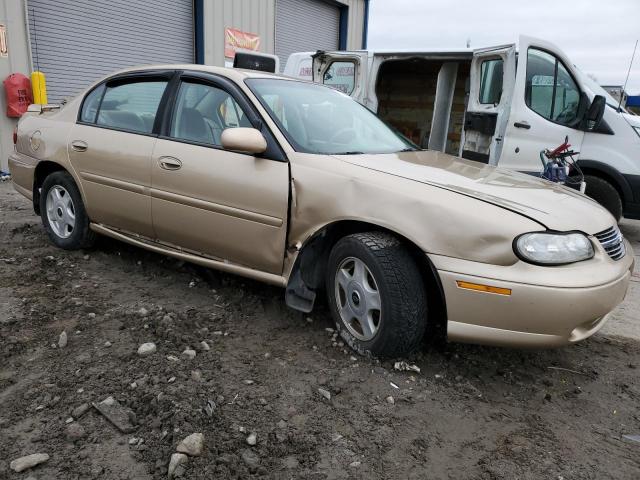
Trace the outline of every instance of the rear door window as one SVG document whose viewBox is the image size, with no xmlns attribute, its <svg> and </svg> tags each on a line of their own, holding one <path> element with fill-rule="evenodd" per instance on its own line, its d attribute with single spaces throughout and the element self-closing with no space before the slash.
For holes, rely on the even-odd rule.
<svg viewBox="0 0 640 480">
<path fill-rule="evenodd" d="M 97 125 L 130 131 L 132 132 L 148 134 L 152 133 L 156 115 L 163 95 L 167 85 L 167 80 L 138 80 L 127 83 L 118 83 L 112 86 L 108 85 L 104 93 L 97 118 Z"/>
<path fill-rule="evenodd" d="M 351 61 L 334 61 L 325 72 L 323 78 L 323 83 L 348 95 L 352 93 L 355 87 L 355 63 Z"/>
<path fill-rule="evenodd" d="M 499 58 L 484 60 L 481 65 L 480 78 L 479 101 L 482 104 L 497 104 L 500 102 L 503 86 L 503 60 Z"/>
</svg>

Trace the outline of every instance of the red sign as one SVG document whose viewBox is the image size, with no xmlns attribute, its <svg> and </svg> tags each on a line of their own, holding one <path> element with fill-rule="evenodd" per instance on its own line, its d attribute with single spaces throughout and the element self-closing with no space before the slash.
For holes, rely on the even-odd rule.
<svg viewBox="0 0 640 480">
<path fill-rule="evenodd" d="M 236 50 L 240 49 L 258 51 L 260 46 L 260 37 L 256 34 L 245 32 L 231 28 L 225 28 L 225 57 L 230 58 L 234 58 Z"/>
</svg>

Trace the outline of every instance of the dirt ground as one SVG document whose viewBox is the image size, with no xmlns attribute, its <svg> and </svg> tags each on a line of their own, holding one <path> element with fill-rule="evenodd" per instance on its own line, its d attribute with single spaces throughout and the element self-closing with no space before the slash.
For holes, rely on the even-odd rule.
<svg viewBox="0 0 640 480">
<path fill-rule="evenodd" d="M 181 439 L 197 431 L 204 434 L 204 451 L 186 462 L 181 476 L 188 479 L 237 478 L 373 479 L 382 478 L 444 479 L 640 479 L 640 444 L 623 436 L 640 434 L 640 393 L 639 276 L 634 276 L 629 296 L 605 331 L 580 344 L 556 350 L 525 351 L 452 344 L 439 348 L 427 348 L 405 360 L 420 367 L 421 373 L 395 371 L 393 363 L 362 359 L 334 341 L 325 307 L 308 317 L 285 308 L 282 290 L 207 270 L 103 238 L 92 251 L 66 252 L 51 246 L 28 201 L 14 192 L 8 181 L 0 186 L 0 479 L 166 479 L 169 460 Z M 136 426 L 132 433 L 123 434 L 92 407 L 71 422 L 72 411 L 85 403 L 98 402 L 110 396 L 133 412 L 124 416 Z M 33 453 L 48 453 L 50 460 L 20 474 L 8 467 L 11 460 Z M 624 222 L 623 229 L 640 250 L 640 222 Z M 145 358 L 137 354 L 139 345 L 154 341 L 158 350 Z M 64 349 L 57 346 L 62 331 L 69 337 Z M 191 360 L 182 355 L 188 346 L 197 352 Z M 256 445 L 246 442 L 251 433 L 256 433 Z"/>
</svg>

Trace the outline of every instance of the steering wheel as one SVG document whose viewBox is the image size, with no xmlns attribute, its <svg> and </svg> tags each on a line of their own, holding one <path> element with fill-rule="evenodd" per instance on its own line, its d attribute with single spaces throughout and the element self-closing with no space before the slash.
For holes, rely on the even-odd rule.
<svg viewBox="0 0 640 480">
<path fill-rule="evenodd" d="M 339 137 L 343 135 L 350 134 L 351 137 L 355 137 L 357 132 L 356 131 L 353 127 L 346 127 L 340 129 L 333 134 L 330 138 L 328 142 L 330 143 L 334 143 L 337 139 Z M 343 143 L 347 143 L 345 142 L 340 142 Z"/>
</svg>

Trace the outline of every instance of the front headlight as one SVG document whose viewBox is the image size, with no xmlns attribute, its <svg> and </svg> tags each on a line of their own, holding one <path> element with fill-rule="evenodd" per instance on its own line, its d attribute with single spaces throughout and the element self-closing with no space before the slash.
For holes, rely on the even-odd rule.
<svg viewBox="0 0 640 480">
<path fill-rule="evenodd" d="M 561 233 L 534 232 L 521 235 L 515 239 L 514 246 L 516 253 L 521 259 L 534 264 L 553 265 L 567 264 L 589 259 L 594 256 L 594 250 L 590 241 L 584 234 L 575 232 Z"/>
</svg>

